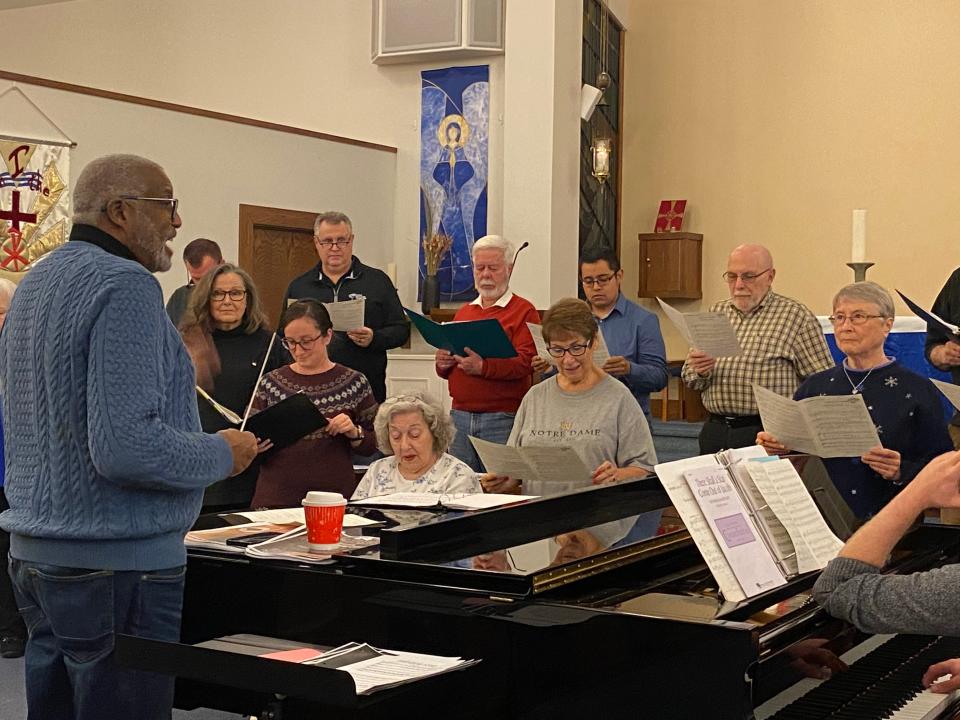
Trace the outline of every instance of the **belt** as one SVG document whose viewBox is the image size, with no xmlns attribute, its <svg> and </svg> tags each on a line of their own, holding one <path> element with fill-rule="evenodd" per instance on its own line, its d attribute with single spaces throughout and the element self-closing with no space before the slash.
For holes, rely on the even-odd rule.
<svg viewBox="0 0 960 720">
<path fill-rule="evenodd" d="M 761 426 L 762 422 L 759 415 L 740 416 L 724 416 L 710 413 L 708 418 L 708 422 L 723 424 L 732 429 L 754 426 Z"/>
</svg>

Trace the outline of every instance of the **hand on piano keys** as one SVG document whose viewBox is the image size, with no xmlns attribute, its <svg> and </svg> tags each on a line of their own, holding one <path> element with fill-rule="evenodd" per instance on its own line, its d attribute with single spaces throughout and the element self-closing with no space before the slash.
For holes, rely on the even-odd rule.
<svg viewBox="0 0 960 720">
<path fill-rule="evenodd" d="M 948 693 L 960 688 L 960 657 L 936 663 L 929 668 L 923 676 L 922 683 L 924 687 L 935 693 Z"/>
</svg>

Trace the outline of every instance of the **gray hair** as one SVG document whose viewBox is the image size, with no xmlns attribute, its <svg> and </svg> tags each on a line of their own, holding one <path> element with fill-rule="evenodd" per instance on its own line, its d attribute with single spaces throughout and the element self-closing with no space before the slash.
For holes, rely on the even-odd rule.
<svg viewBox="0 0 960 720">
<path fill-rule="evenodd" d="M 506 263 L 512 263 L 514 255 L 514 246 L 509 240 L 497 235 L 486 235 L 475 241 L 471 250 L 471 258 L 475 257 L 476 251 L 487 249 L 495 249 L 502 252 Z"/>
<path fill-rule="evenodd" d="M 878 307 L 880 315 L 886 318 L 895 318 L 895 312 L 894 302 L 888 291 L 878 284 L 871 281 L 863 281 L 846 285 L 839 290 L 833 299 L 832 307 L 836 307 L 841 298 L 874 304 Z"/>
<path fill-rule="evenodd" d="M 6 278 L 0 278 L 0 297 L 5 297 L 8 302 L 12 299 L 17 287 L 16 283 Z"/>
<path fill-rule="evenodd" d="M 325 211 L 317 215 L 314 225 L 314 234 L 318 233 L 322 223 L 335 225 L 343 223 L 347 224 L 352 234 L 353 230 L 351 219 L 345 213 L 338 211 Z"/>
<path fill-rule="evenodd" d="M 75 183 L 73 193 L 73 223 L 96 225 L 103 210 L 107 203 L 123 195 L 142 196 L 147 192 L 151 179 L 147 170 L 154 170 L 164 174 L 163 168 L 155 162 L 136 155 L 126 154 L 115 154 L 97 158 L 86 165 Z"/>
<path fill-rule="evenodd" d="M 374 429 L 379 449 L 387 455 L 393 455 L 393 450 L 390 443 L 389 424 L 394 415 L 412 412 L 420 412 L 433 438 L 433 449 L 438 455 L 446 452 L 452 441 L 455 431 L 452 420 L 439 403 L 429 393 L 415 392 L 410 394 L 388 398 L 379 407 L 374 422 Z"/>
</svg>

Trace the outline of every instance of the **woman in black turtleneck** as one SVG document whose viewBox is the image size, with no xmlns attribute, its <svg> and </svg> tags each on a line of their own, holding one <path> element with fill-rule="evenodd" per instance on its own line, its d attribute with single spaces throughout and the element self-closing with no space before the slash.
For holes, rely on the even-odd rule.
<svg viewBox="0 0 960 720">
<path fill-rule="evenodd" d="M 190 296 L 189 303 L 180 324 L 180 332 L 196 368 L 198 385 L 216 402 L 242 417 L 253 392 L 270 342 L 271 334 L 253 281 L 245 271 L 231 264 L 222 264 L 210 272 L 196 284 Z M 239 475 L 216 483 L 207 488 L 204 495 L 204 512 L 248 508 L 256 483 L 260 463 L 255 461 L 248 469 Z M 211 433 L 232 426 L 198 390 L 198 407 L 203 431 Z M 280 343 L 275 341 L 270 357 L 266 359 L 266 373 L 291 362 Z"/>
</svg>

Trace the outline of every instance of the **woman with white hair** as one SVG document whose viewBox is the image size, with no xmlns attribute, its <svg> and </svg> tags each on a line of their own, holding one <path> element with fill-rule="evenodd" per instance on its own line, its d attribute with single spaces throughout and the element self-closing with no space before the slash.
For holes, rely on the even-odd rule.
<svg viewBox="0 0 960 720">
<path fill-rule="evenodd" d="M 399 492 L 438 493 L 482 493 L 477 473 L 461 461 L 446 453 L 455 432 L 453 423 L 440 405 L 426 394 L 411 394 L 386 399 L 379 407 L 374 423 L 374 428 L 379 449 L 388 455 L 371 464 L 352 496 L 353 500 Z"/>
<path fill-rule="evenodd" d="M 837 345 L 847 355 L 842 365 L 812 375 L 803 382 L 794 395 L 795 399 L 824 395 L 862 394 L 871 417 L 876 426 L 881 443 L 860 457 L 824 459 L 825 465 L 831 478 L 855 514 L 861 518 L 869 518 L 881 508 L 931 460 L 953 448 L 946 429 L 940 394 L 928 379 L 913 372 L 884 353 L 884 342 L 893 325 L 894 303 L 886 289 L 872 282 L 858 282 L 843 287 L 833 299 L 831 322 L 834 326 Z M 757 434 L 757 442 L 774 454 L 790 451 L 770 433 L 763 431 Z"/>
</svg>

